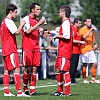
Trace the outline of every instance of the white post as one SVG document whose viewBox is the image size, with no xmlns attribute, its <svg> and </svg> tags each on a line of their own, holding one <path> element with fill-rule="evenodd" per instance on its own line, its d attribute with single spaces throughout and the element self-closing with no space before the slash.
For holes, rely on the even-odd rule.
<svg viewBox="0 0 100 100">
<path fill-rule="evenodd" d="M 42 58 L 42 62 L 43 74 L 43 79 L 46 79 L 46 54 L 45 50 L 42 50 L 41 52 L 42 56 L 41 54 Z"/>
<path fill-rule="evenodd" d="M 97 64 L 98 64 L 97 69 L 97 75 L 100 75 L 100 50 L 96 51 Z"/>
</svg>

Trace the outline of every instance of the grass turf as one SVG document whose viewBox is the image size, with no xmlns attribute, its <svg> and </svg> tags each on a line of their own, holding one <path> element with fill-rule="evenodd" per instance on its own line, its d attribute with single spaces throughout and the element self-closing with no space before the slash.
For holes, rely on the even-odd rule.
<svg viewBox="0 0 100 100">
<path fill-rule="evenodd" d="M 57 85 L 56 80 L 46 79 L 48 80 L 38 80 L 37 83 L 36 92 L 40 95 L 38 96 L 33 96 L 29 98 L 29 97 L 5 97 L 3 95 L 3 86 L 4 85 L 0 84 L 0 100 L 21 100 L 19 99 L 24 100 L 29 100 L 27 99 L 32 100 L 100 100 L 100 86 L 99 82 L 97 85 L 96 83 L 94 84 L 95 83 L 83 84 L 82 81 L 83 81 L 82 78 L 78 78 L 77 81 L 78 83 L 73 85 L 72 83 L 71 88 L 71 96 L 67 97 L 58 97 L 50 96 L 50 94 L 57 90 Z M 11 92 L 12 93 L 16 94 L 16 92 L 14 84 L 10 84 L 10 88 Z M 98 76 L 97 79 L 100 79 L 100 76 Z M 90 80 L 90 76 L 89 75 L 88 80 Z"/>
</svg>

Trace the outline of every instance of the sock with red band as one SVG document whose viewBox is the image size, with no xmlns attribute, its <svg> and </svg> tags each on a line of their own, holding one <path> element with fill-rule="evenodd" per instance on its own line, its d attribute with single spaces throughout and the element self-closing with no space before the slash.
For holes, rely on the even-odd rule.
<svg viewBox="0 0 100 100">
<path fill-rule="evenodd" d="M 57 73 L 56 75 L 56 79 L 58 83 L 58 90 L 56 91 L 60 92 L 63 92 L 63 74 L 61 73 Z"/>
<path fill-rule="evenodd" d="M 69 72 L 67 72 L 63 74 L 64 85 L 65 89 L 64 94 L 66 95 L 70 95 L 70 88 L 71 80 Z"/>
<path fill-rule="evenodd" d="M 4 89 L 4 93 L 9 94 L 10 93 L 9 90 L 9 84 L 10 78 L 8 74 L 6 73 L 4 73 L 3 80 Z"/>
</svg>

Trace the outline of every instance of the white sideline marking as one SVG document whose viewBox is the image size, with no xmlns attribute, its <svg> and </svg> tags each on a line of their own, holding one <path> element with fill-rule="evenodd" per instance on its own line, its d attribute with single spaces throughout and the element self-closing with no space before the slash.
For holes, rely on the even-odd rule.
<svg viewBox="0 0 100 100">
<path fill-rule="evenodd" d="M 57 86 L 57 84 L 53 84 L 55 85 L 46 85 L 36 86 L 36 88 L 40 88 L 47 87 Z M 16 87 L 9 87 L 9 89 L 14 89 Z M 0 88 L 0 90 L 4 90 L 4 88 Z M 70 84 L 73 85 L 77 85 L 75 84 Z M 46 83 L 49 84 L 51 83 Z"/>
<path fill-rule="evenodd" d="M 46 87 L 57 86 L 57 84 L 53 85 L 49 85 L 41 86 L 36 86 L 36 88 L 41 88 Z"/>
<path fill-rule="evenodd" d="M 40 86 L 36 86 L 36 88 L 41 88 L 46 87 L 57 86 L 57 84 L 53 85 L 48 85 Z M 9 87 L 9 89 L 14 89 L 16 87 Z M 4 88 L 0 88 L 0 90 L 4 90 Z"/>
</svg>

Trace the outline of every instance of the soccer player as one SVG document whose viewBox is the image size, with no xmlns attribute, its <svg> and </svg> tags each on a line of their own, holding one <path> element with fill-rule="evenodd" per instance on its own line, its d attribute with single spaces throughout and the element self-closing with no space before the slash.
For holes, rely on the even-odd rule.
<svg viewBox="0 0 100 100">
<path fill-rule="evenodd" d="M 40 49 L 38 41 L 39 37 L 38 34 L 39 34 L 38 32 L 39 26 L 45 22 L 45 20 L 46 19 L 42 18 L 40 20 L 36 17 L 39 16 L 40 16 L 41 10 L 41 8 L 39 4 L 37 3 L 32 3 L 30 6 L 30 14 L 25 16 L 22 20 L 21 23 L 25 23 L 25 24 L 22 31 L 22 42 L 23 58 L 23 65 L 25 68 L 23 75 L 23 82 L 25 94 L 29 95 L 29 94 L 33 96 L 38 94 L 35 91 L 36 81 L 36 77 L 37 69 L 40 65 Z M 28 80 L 30 83 L 30 93 L 29 93 L 27 85 L 28 85 Z"/>
<path fill-rule="evenodd" d="M 79 29 L 81 25 L 81 20 L 79 18 L 75 18 L 74 20 L 73 27 L 73 53 L 71 59 L 70 69 L 71 83 L 76 83 L 75 76 L 74 78 L 75 74 L 78 64 L 80 52 L 80 45 L 83 44 L 84 46 L 85 42 L 86 41 L 81 41 L 80 34 L 79 33 Z"/>
<path fill-rule="evenodd" d="M 11 70 L 14 70 L 14 80 L 17 92 L 17 96 L 28 96 L 24 94 L 23 95 L 21 88 L 20 73 L 20 69 L 18 55 L 17 48 L 16 39 L 16 35 L 20 33 L 22 27 L 21 24 L 17 30 L 17 28 L 12 19 L 13 18 L 15 18 L 17 14 L 17 7 L 13 4 L 8 4 L 6 8 L 6 17 L 2 20 L 1 27 L 1 32 L 2 48 L 2 54 L 4 62 L 4 74 L 3 78 L 4 92 L 4 96 L 15 96 L 14 94 L 10 93 L 9 88 L 10 74 Z"/>
<path fill-rule="evenodd" d="M 59 12 L 59 16 L 62 20 L 62 26 L 61 24 L 59 34 L 57 34 L 53 37 L 51 38 L 54 39 L 58 38 L 59 40 L 58 49 L 58 53 L 55 66 L 56 70 L 56 79 L 58 83 L 58 89 L 56 93 L 55 91 L 52 95 L 51 93 L 51 96 L 69 96 L 70 94 L 70 85 L 71 81 L 69 72 L 70 66 L 70 61 L 72 54 L 72 45 L 73 41 L 72 36 L 72 23 L 71 23 L 69 18 L 71 13 L 71 10 L 69 6 L 66 5 L 62 6 L 61 5 Z M 63 88 L 63 84 L 64 86 L 64 91 Z"/>
<path fill-rule="evenodd" d="M 81 39 L 85 40 L 86 43 L 85 46 L 82 46 L 81 44 L 81 49 L 80 62 L 83 63 L 82 68 L 82 73 L 84 81 L 84 83 L 89 83 L 89 81 L 87 81 L 86 73 L 86 69 L 87 65 L 91 63 L 92 64 L 91 71 L 92 79 L 91 77 L 91 82 L 94 83 L 100 83 L 97 79 L 96 81 L 96 75 L 97 67 L 97 63 L 94 51 L 97 49 L 97 44 L 95 39 L 93 30 L 95 29 L 95 26 L 93 26 L 91 27 L 92 22 L 90 18 L 86 18 L 84 21 L 84 26 L 80 29 L 79 34 L 80 32 Z"/>
</svg>

